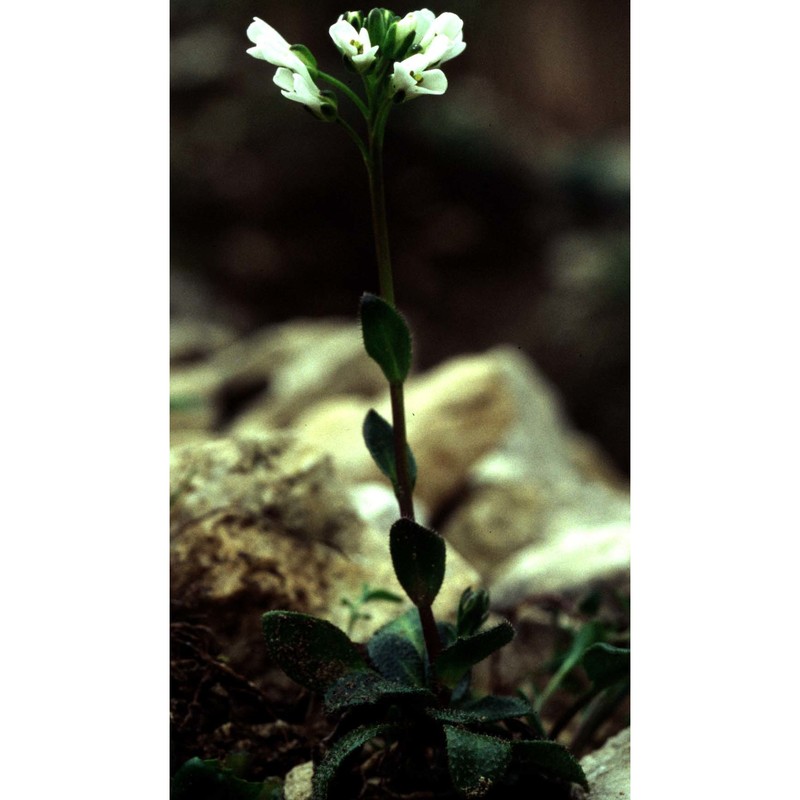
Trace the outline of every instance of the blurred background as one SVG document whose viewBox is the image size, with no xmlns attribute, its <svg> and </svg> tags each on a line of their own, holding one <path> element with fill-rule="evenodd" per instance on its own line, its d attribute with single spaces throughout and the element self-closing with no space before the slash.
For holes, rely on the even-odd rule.
<svg viewBox="0 0 800 800">
<path fill-rule="evenodd" d="M 629 3 L 624 0 L 450 0 L 445 6 L 428 5 L 434 12 L 453 11 L 464 19 L 465 53 L 444 66 L 450 85 L 443 97 L 422 97 L 392 110 L 385 145 L 389 224 L 398 303 L 414 330 L 416 369 L 425 369 L 449 357 L 509 342 L 530 356 L 559 389 L 574 425 L 597 439 L 624 476 L 629 469 Z M 247 56 L 246 28 L 255 15 L 273 25 L 288 41 L 309 45 L 324 70 L 347 77 L 327 30 L 348 7 L 327 0 L 278 2 L 247 0 L 171 0 L 171 112 L 172 316 L 219 322 L 242 333 L 298 317 L 356 317 L 360 292 L 377 290 L 366 175 L 355 146 L 338 127 L 315 121 L 300 105 L 284 100 L 272 82 L 275 67 Z M 399 15 L 417 7 L 393 7 Z"/>
</svg>

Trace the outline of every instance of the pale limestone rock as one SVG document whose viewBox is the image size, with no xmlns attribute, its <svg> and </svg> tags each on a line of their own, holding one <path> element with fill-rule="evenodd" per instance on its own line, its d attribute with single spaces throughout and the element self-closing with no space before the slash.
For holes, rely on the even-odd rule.
<svg viewBox="0 0 800 800">
<path fill-rule="evenodd" d="M 405 400 L 408 439 L 418 465 L 418 479 L 415 494 L 433 511 L 462 487 L 472 466 L 495 447 L 511 424 L 515 413 L 514 401 L 501 370 L 493 359 L 482 356 L 466 356 L 454 359 L 427 373 L 412 378 L 406 383 Z M 364 419 L 369 409 L 373 408 L 385 418 L 392 421 L 387 392 L 381 398 L 373 402 L 347 397 L 320 403 L 297 417 L 294 424 L 299 437 L 333 454 L 338 470 L 352 484 L 384 480 L 363 445 L 361 432 Z"/>
<path fill-rule="evenodd" d="M 590 787 L 589 800 L 630 800 L 630 727 L 610 739 L 599 749 L 581 759 L 581 765 L 586 775 Z"/>
<path fill-rule="evenodd" d="M 557 595 L 604 584 L 628 583 L 630 567 L 630 525 L 624 522 L 583 527 L 565 526 L 543 543 L 532 545 L 518 552 L 499 567 L 490 588 L 493 608 L 505 609 L 515 607 L 528 598 L 538 595 Z"/>
<path fill-rule="evenodd" d="M 185 319 L 170 320 L 170 364 L 177 364 L 197 361 L 207 357 L 216 351 L 230 344 L 236 340 L 237 334 L 235 330 L 223 324 L 205 320 Z"/>
<path fill-rule="evenodd" d="M 301 764 L 295 767 L 287 773 L 283 789 L 284 795 L 284 800 L 310 800 L 312 793 L 313 762 L 309 761 Z"/>
<path fill-rule="evenodd" d="M 287 427 L 299 412 L 324 398 L 344 394 L 370 396 L 385 389 L 385 382 L 381 372 L 364 351 L 356 321 L 336 320 L 298 320 L 270 327 L 216 349 L 203 362 L 173 365 L 169 392 L 182 403 L 211 410 L 205 418 L 192 420 L 194 427 L 178 416 L 173 417 L 173 429 L 178 431 L 178 439 L 188 440 L 192 431 L 195 439 L 206 438 L 228 422 L 226 414 L 233 414 L 235 432 L 245 433 Z M 236 404 L 232 410 L 227 406 Z"/>
<path fill-rule="evenodd" d="M 622 483 L 591 441 L 569 428 L 554 390 L 529 360 L 511 348 L 503 347 L 491 351 L 484 356 L 502 378 L 513 404 L 514 416 L 489 453 L 471 468 L 469 474 L 470 490 L 465 500 L 449 517 L 441 533 L 460 550 L 490 583 L 509 568 L 504 562 L 529 549 L 536 552 L 559 539 L 565 529 L 627 524 L 629 519 L 629 499 Z"/>
<path fill-rule="evenodd" d="M 286 433 L 185 445 L 172 451 L 171 586 L 173 601 L 190 605 L 205 615 L 232 662 L 250 676 L 259 676 L 267 665 L 260 627 L 260 615 L 267 610 L 284 609 L 314 614 L 346 629 L 349 614 L 340 600 L 358 595 L 364 582 L 405 596 L 394 574 L 388 544 L 388 533 L 365 522 L 351 505 L 346 488 L 334 474 L 330 458 L 310 450 Z M 478 584 L 478 577 L 452 547 L 448 549 L 445 583 L 434 605 L 437 615 L 452 620 L 463 588 Z M 352 633 L 354 640 L 363 639 L 411 604 L 401 606 L 384 603 L 369 604 L 371 619 L 358 622 Z"/>
<path fill-rule="evenodd" d="M 544 525 L 548 499 L 541 488 L 531 484 L 511 482 L 477 487 L 448 519 L 442 531 L 448 542 L 456 546 L 479 572 L 486 582 L 491 582 L 496 570 L 506 559 L 533 542 L 540 541 L 544 535 Z"/>
</svg>

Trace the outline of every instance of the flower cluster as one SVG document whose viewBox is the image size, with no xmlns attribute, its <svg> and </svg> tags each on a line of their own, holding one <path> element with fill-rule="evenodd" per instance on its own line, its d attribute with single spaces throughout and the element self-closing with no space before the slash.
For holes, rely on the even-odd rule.
<svg viewBox="0 0 800 800">
<path fill-rule="evenodd" d="M 329 29 L 329 34 L 349 69 L 361 75 L 367 85 L 370 100 L 380 102 L 384 99 L 402 102 L 424 94 L 441 95 L 447 90 L 448 81 L 440 66 L 460 54 L 467 47 L 462 37 L 463 22 L 455 13 L 447 12 L 437 15 L 428 9 L 413 11 L 401 17 L 386 9 L 374 8 L 367 15 L 359 11 L 345 12 Z M 337 118 L 335 95 L 328 91 L 320 90 L 314 80 L 320 78 L 343 90 L 339 82 L 317 70 L 315 59 L 303 45 L 290 45 L 276 30 L 256 17 L 246 33 L 254 45 L 247 52 L 278 67 L 274 80 L 287 98 L 304 104 L 323 120 Z"/>
</svg>

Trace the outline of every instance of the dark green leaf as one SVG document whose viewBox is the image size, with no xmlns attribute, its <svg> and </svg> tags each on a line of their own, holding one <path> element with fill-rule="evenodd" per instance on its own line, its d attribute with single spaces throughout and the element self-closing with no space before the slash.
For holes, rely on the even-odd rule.
<svg viewBox="0 0 800 800">
<path fill-rule="evenodd" d="M 407 518 L 401 518 L 393 524 L 390 533 L 390 549 L 395 573 L 401 585 L 416 606 L 430 606 L 437 595 L 444 579 L 446 552 L 444 539 L 437 533 Z"/>
<path fill-rule="evenodd" d="M 269 611 L 262 616 L 262 626 L 269 653 L 289 677 L 305 687 L 317 691 L 323 691 L 340 677 L 350 672 L 369 669 L 367 663 L 344 632 L 330 623 L 315 617 L 297 612 L 285 611 Z"/>
<path fill-rule="evenodd" d="M 455 643 L 444 649 L 436 661 L 435 670 L 441 681 L 449 688 L 453 688 L 470 667 L 478 663 L 495 651 L 511 641 L 514 635 L 513 627 L 507 621 L 496 626 L 471 636 L 458 639 Z"/>
<path fill-rule="evenodd" d="M 398 483 L 394 449 L 393 430 L 392 425 L 372 409 L 366 415 L 362 430 L 364 440 L 367 448 L 376 464 L 383 474 L 391 481 L 395 489 Z M 406 443 L 406 452 L 411 488 L 415 486 L 417 475 L 417 465 L 410 447 Z"/>
<path fill-rule="evenodd" d="M 366 352 L 381 368 L 389 383 L 402 383 L 407 377 L 411 364 L 411 336 L 406 322 L 396 309 L 378 296 L 366 293 L 361 298 L 360 312 L 363 338 Z"/>
<path fill-rule="evenodd" d="M 630 649 L 616 647 L 606 643 L 595 643 L 584 652 L 582 662 L 590 679 L 593 683 L 595 689 L 606 688 L 630 675 Z"/>
<path fill-rule="evenodd" d="M 275 781 L 261 782 L 251 782 L 236 777 L 231 769 L 221 766 L 218 760 L 214 759 L 204 761 L 198 758 L 192 758 L 181 767 L 172 779 L 170 796 L 171 800 L 271 800 L 280 796 L 281 789 L 280 783 Z"/>
<path fill-rule="evenodd" d="M 419 687 L 424 687 L 426 682 L 424 658 L 425 644 L 417 609 L 413 607 L 397 618 L 379 629 L 367 642 L 367 648 L 370 659 L 381 674 L 386 678 Z"/>
<path fill-rule="evenodd" d="M 521 717 L 531 713 L 532 709 L 528 702 L 518 697 L 487 696 L 464 704 L 458 708 L 428 709 L 429 716 L 440 721 L 458 724 L 471 724 L 486 723 Z"/>
<path fill-rule="evenodd" d="M 460 728 L 444 725 L 446 737 L 449 769 L 454 786 L 469 798 L 480 798 L 487 794 L 495 781 L 502 777 L 510 761 L 511 755 L 511 742 L 486 735 L 474 733 Z"/>
<path fill-rule="evenodd" d="M 329 793 L 330 784 L 346 758 L 358 750 L 371 739 L 384 736 L 393 731 L 392 726 L 385 724 L 377 724 L 368 726 L 361 726 L 351 731 L 338 740 L 328 752 L 321 763 L 315 768 L 312 780 L 312 800 L 335 800 L 335 796 Z"/>
<path fill-rule="evenodd" d="M 396 681 L 386 679 L 377 673 L 371 672 L 356 672 L 342 677 L 329 688 L 324 697 L 325 710 L 329 714 L 356 706 L 371 705 L 400 698 L 406 700 L 417 698 L 428 701 L 435 699 L 434 695 L 426 689 L 420 688 Z"/>
<path fill-rule="evenodd" d="M 588 789 L 586 777 L 578 761 L 562 746 L 555 742 L 542 740 L 521 740 L 512 743 L 514 762 L 522 765 L 533 766 L 545 774 L 571 782 L 579 784 Z"/>
</svg>

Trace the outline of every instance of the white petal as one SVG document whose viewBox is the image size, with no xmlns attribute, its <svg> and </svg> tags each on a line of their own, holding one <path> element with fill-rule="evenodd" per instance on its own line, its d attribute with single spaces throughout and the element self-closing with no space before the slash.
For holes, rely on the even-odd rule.
<svg viewBox="0 0 800 800">
<path fill-rule="evenodd" d="M 288 91 L 292 91 L 294 86 L 294 73 L 290 70 L 281 66 L 276 72 L 273 78 L 273 82 L 283 90 Z"/>
<path fill-rule="evenodd" d="M 340 19 L 330 27 L 329 33 L 340 52 L 350 57 L 357 54 L 357 49 L 350 43 L 358 38 L 358 32 L 351 24 L 340 17 Z"/>
<path fill-rule="evenodd" d="M 448 84 L 445 74 L 439 69 L 427 70 L 422 75 L 422 79 L 414 88 L 409 90 L 409 94 L 424 94 L 441 95 L 446 91 Z"/>
<path fill-rule="evenodd" d="M 391 81 L 395 93 L 402 91 L 408 93 L 411 89 L 416 87 L 416 81 L 407 66 L 407 61 L 395 63 Z"/>
<path fill-rule="evenodd" d="M 269 42 L 269 46 L 274 47 L 283 47 L 288 49 L 290 45 L 274 28 L 259 18 L 255 17 L 253 23 L 251 23 L 247 30 L 247 36 L 254 44 L 258 44 L 262 41 Z"/>
</svg>

